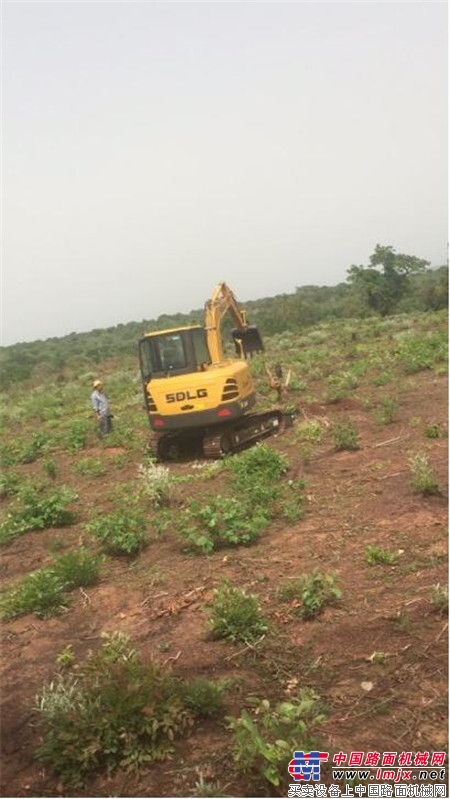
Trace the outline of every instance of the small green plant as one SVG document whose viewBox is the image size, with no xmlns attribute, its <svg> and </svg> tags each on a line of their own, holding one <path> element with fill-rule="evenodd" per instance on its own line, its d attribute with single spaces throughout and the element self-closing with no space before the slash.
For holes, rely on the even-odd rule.
<svg viewBox="0 0 450 799">
<path fill-rule="evenodd" d="M 62 783 L 73 790 L 82 786 L 91 775 L 104 772 L 110 773 L 117 768 L 128 770 L 145 766 L 168 757 L 173 750 L 173 742 L 176 737 L 185 736 L 194 722 L 195 714 L 186 704 L 183 698 L 185 687 L 183 683 L 152 662 L 142 662 L 137 651 L 129 647 L 129 638 L 120 632 L 103 637 L 103 646 L 96 652 L 90 654 L 85 662 L 70 668 L 45 685 L 35 701 L 35 707 L 40 723 L 43 741 L 37 752 L 37 758 L 62 779 Z"/>
<path fill-rule="evenodd" d="M 339 451 L 346 450 L 353 451 L 359 449 L 357 432 L 352 422 L 348 419 L 344 419 L 335 423 L 332 430 L 332 434 L 336 450 Z"/>
<path fill-rule="evenodd" d="M 444 586 L 438 584 L 434 587 L 431 599 L 432 605 L 434 610 L 441 615 L 448 614 L 448 585 Z"/>
<path fill-rule="evenodd" d="M 86 420 L 77 420 L 72 423 L 70 428 L 62 442 L 70 451 L 75 452 L 79 451 L 85 448 L 91 431 L 92 426 L 90 422 Z"/>
<path fill-rule="evenodd" d="M 81 475 L 95 477 L 104 475 L 106 470 L 105 464 L 101 458 L 91 457 L 86 457 L 77 461 L 73 465 L 73 471 Z"/>
<path fill-rule="evenodd" d="M 56 464 L 54 460 L 49 458 L 44 461 L 43 466 L 45 472 L 48 477 L 53 481 L 56 477 L 57 473 L 57 469 Z"/>
<path fill-rule="evenodd" d="M 31 486 L 27 486 L 20 494 L 18 506 L 10 512 L 0 526 L 0 544 L 5 544 L 23 533 L 28 531 L 69 526 L 75 521 L 76 517 L 74 512 L 67 507 L 69 503 L 76 499 L 76 495 L 67 489 L 56 490 L 51 494 L 44 496 Z"/>
<path fill-rule="evenodd" d="M 56 660 L 57 664 L 63 668 L 67 668 L 75 664 L 76 658 L 71 644 L 69 644 L 57 655 Z"/>
<path fill-rule="evenodd" d="M 321 613 L 325 605 L 333 604 L 336 600 L 340 598 L 342 593 L 335 583 L 335 577 L 331 574 L 324 574 L 317 570 L 309 574 L 303 574 L 298 577 L 291 580 L 287 581 L 280 586 L 279 595 L 282 600 L 291 602 L 292 606 L 297 609 L 300 616 L 305 619 L 311 618 Z"/>
<path fill-rule="evenodd" d="M 196 716 L 209 717 L 222 712 L 224 705 L 223 697 L 224 687 L 221 683 L 211 681 L 205 678 L 198 678 L 185 683 L 181 694 L 185 704 Z"/>
<path fill-rule="evenodd" d="M 285 456 L 266 444 L 259 443 L 255 446 L 239 454 L 234 456 L 227 461 L 227 468 L 230 471 L 239 487 L 245 485 L 249 478 L 253 478 L 256 475 L 263 477 L 267 480 L 278 480 L 288 469 L 288 460 Z"/>
<path fill-rule="evenodd" d="M 392 564 L 396 562 L 397 558 L 397 553 L 382 548 L 376 545 L 368 545 L 366 548 L 366 560 L 369 565 L 388 564 Z"/>
<path fill-rule="evenodd" d="M 33 613 L 40 618 L 58 614 L 67 607 L 69 600 L 65 593 L 76 587 L 90 585 L 98 579 L 98 574 L 100 559 L 81 548 L 58 557 L 52 564 L 28 575 L 11 589 L 2 595 L 0 605 L 0 614 L 3 618 L 8 619 L 28 613 Z"/>
<path fill-rule="evenodd" d="M 153 507 L 169 506 L 174 482 L 171 474 L 169 468 L 151 463 L 147 465 L 140 465 L 138 468 L 138 475 L 140 486 L 140 491 L 143 497 L 147 499 Z"/>
<path fill-rule="evenodd" d="M 148 541 L 146 530 L 146 520 L 143 514 L 139 511 L 130 507 L 127 511 L 120 511 L 108 514 L 92 521 L 85 526 L 86 531 L 100 541 L 105 552 L 114 555 L 136 555 L 147 545 Z"/>
<path fill-rule="evenodd" d="M 317 728 L 325 718 L 320 709 L 319 696 L 309 689 L 303 689 L 297 697 L 280 702 L 274 706 L 267 700 L 254 699 L 252 703 L 253 707 L 253 715 L 244 709 L 239 718 L 228 718 L 229 728 L 234 735 L 233 758 L 239 769 L 248 775 L 258 777 L 261 773 L 272 786 L 278 787 L 287 780 L 286 765 L 292 757 L 292 753 L 298 746 L 298 741 L 302 741 L 302 747 L 306 751 L 314 749 Z"/>
<path fill-rule="evenodd" d="M 434 423 L 430 424 L 426 425 L 424 433 L 427 438 L 433 439 L 437 439 L 442 438 L 446 435 L 440 424 Z"/>
<path fill-rule="evenodd" d="M 213 638 L 228 638 L 234 642 L 239 641 L 248 642 L 253 641 L 268 631 L 268 627 L 263 618 L 257 596 L 252 594 L 248 594 L 242 589 L 232 586 L 226 581 L 222 586 L 214 591 L 214 597 L 212 605 L 212 613 L 209 624 Z"/>
<path fill-rule="evenodd" d="M 323 438 L 324 430 L 321 424 L 318 420 L 310 420 L 299 423 L 298 427 L 298 436 L 302 441 L 312 443 L 320 442 Z"/>
<path fill-rule="evenodd" d="M 418 453 L 410 458 L 408 462 L 412 477 L 412 485 L 415 491 L 425 496 L 439 493 L 439 486 L 432 467 L 429 462 L 428 457 L 423 453 Z"/>
<path fill-rule="evenodd" d="M 4 471 L 0 476 L 0 497 L 10 497 L 15 495 L 19 493 L 21 483 L 19 475 L 17 473 L 10 471 Z"/>
<path fill-rule="evenodd" d="M 269 520 L 267 515 L 260 509 L 252 509 L 245 503 L 240 501 L 233 497 L 225 497 L 219 496 L 213 497 L 206 506 L 196 501 L 191 501 L 187 511 L 187 525 L 190 520 L 194 522 L 194 526 L 183 526 L 183 534 L 194 548 L 206 553 L 222 547 L 241 545 L 247 545 L 258 539 L 262 531 L 267 525 Z"/>
<path fill-rule="evenodd" d="M 375 420 L 378 425 L 387 425 L 394 422 L 398 411 L 398 404 L 396 400 L 387 396 L 382 398 L 379 405 L 375 411 Z"/>
</svg>

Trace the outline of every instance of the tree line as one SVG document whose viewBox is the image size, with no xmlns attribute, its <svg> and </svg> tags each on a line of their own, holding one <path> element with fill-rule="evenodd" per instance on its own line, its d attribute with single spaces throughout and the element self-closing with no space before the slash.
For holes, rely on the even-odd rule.
<svg viewBox="0 0 450 799">
<path fill-rule="evenodd" d="M 394 247 L 377 245 L 367 265 L 351 265 L 347 271 L 347 281 L 334 286 L 319 286 L 309 285 L 296 288 L 295 292 L 256 300 L 245 303 L 249 321 L 258 326 L 263 336 L 288 331 L 299 331 L 325 320 L 336 318 L 359 318 L 374 315 L 386 316 L 396 313 L 434 311 L 448 307 L 448 265 L 431 270 L 429 262 L 418 257 L 396 252 Z M 37 372 L 41 377 L 50 376 L 64 380 L 64 370 L 76 368 L 81 371 L 96 369 L 110 359 L 136 355 L 138 339 L 147 331 L 180 326 L 193 323 L 203 324 L 203 308 L 185 314 L 161 315 L 155 320 L 144 320 L 91 331 L 87 333 L 73 333 L 63 337 L 16 344 L 0 349 L 1 387 L 5 390 L 15 383 L 28 379 Z"/>
</svg>

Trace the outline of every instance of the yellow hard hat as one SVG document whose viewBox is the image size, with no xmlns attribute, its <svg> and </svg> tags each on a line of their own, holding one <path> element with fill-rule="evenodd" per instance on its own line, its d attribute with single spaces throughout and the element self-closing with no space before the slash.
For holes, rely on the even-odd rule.
<svg viewBox="0 0 450 799">
<path fill-rule="evenodd" d="M 98 379 L 93 382 L 93 387 L 96 388 L 102 386 L 102 384 L 101 380 L 98 380 Z"/>
</svg>

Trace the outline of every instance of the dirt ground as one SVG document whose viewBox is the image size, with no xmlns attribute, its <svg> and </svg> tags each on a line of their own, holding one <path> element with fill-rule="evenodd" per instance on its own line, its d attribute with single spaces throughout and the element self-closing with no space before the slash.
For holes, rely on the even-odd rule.
<svg viewBox="0 0 450 799">
<path fill-rule="evenodd" d="M 397 420 L 386 426 L 377 425 L 361 401 L 301 407 L 301 414 L 333 421 L 346 414 L 359 430 L 359 450 L 336 452 L 330 438 L 315 447 L 308 463 L 301 457 L 295 427 L 269 440 L 271 446 L 287 454 L 290 464 L 289 477 L 306 479 L 307 508 L 303 519 L 292 524 L 277 519 L 255 545 L 194 558 L 184 553 L 170 531 L 152 544 L 135 560 L 108 559 L 99 584 L 76 593 L 66 614 L 47 619 L 25 616 L 2 624 L 2 796 L 64 796 L 64 787 L 33 758 L 39 740 L 31 712 L 34 697 L 55 672 L 55 656 L 69 643 L 80 659 L 99 644 L 101 631 L 123 630 L 143 655 L 171 665 L 178 676 L 239 677 L 243 688 L 227 699 L 227 712 L 238 715 L 248 694 L 281 699 L 288 694 L 291 679 L 315 689 L 325 702 L 328 714 L 320 729 L 321 746 L 330 751 L 447 751 L 447 616 L 440 614 L 432 600 L 434 587 L 447 585 L 447 438 L 427 439 L 423 433 L 425 423 L 447 424 L 447 379 L 425 371 L 411 380 L 410 390 L 403 393 Z M 230 735 L 223 722 L 209 721 L 196 726 L 189 738 L 176 744 L 176 757 L 138 774 L 121 773 L 92 780 L 83 796 L 193 796 L 199 776 L 220 783 L 228 796 L 271 795 L 267 785 L 249 784 L 233 768 L 230 752 Z M 258 595 L 275 631 L 253 648 L 207 639 L 205 622 L 213 589 L 224 577 Z M 343 598 L 317 618 L 304 622 L 276 598 L 280 580 L 315 568 L 337 575 Z M 5 581 L 40 567 L 49 559 L 49 547 L 56 538 L 74 546 L 83 540 L 82 524 L 70 528 L 29 533 L 16 539 L 3 554 L 1 572 Z M 412 491 L 407 458 L 416 451 L 426 452 L 438 478 L 441 494 L 425 497 Z M 83 502 L 105 502 L 110 480 L 85 477 Z M 398 552 L 396 563 L 369 566 L 364 555 L 369 544 Z M 179 499 L 210 490 L 207 482 L 179 486 Z M 126 462 L 117 476 L 122 481 L 135 476 L 137 463 Z M 170 465 L 176 475 L 187 472 L 189 463 Z M 65 463 L 62 455 L 57 465 L 63 482 Z M 383 652 L 380 662 L 370 656 Z M 373 684 L 368 692 L 361 683 Z"/>
</svg>

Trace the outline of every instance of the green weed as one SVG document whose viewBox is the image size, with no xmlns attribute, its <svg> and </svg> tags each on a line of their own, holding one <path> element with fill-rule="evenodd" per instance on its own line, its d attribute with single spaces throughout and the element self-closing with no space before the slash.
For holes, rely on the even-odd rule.
<svg viewBox="0 0 450 799">
<path fill-rule="evenodd" d="M 153 507 L 169 506 L 174 483 L 174 480 L 171 474 L 169 468 L 151 463 L 147 465 L 140 465 L 138 468 L 138 475 L 141 495 L 147 499 Z"/>
<path fill-rule="evenodd" d="M 298 577 L 291 580 L 287 581 L 280 586 L 279 595 L 282 601 L 289 601 L 297 610 L 300 616 L 305 619 L 311 618 L 321 613 L 325 605 L 333 604 L 336 600 L 340 598 L 342 593 L 335 583 L 335 577 L 331 574 L 324 574 L 316 570 L 309 574 L 303 574 Z"/>
<path fill-rule="evenodd" d="M 242 589 L 235 587 L 226 582 L 222 586 L 214 591 L 214 597 L 212 605 L 212 612 L 209 624 L 213 638 L 227 638 L 234 642 L 239 641 L 248 642 L 253 641 L 265 633 L 269 629 L 262 616 L 258 599 L 256 595 L 248 594 Z"/>
<path fill-rule="evenodd" d="M 114 555 L 136 555 L 147 545 L 148 541 L 146 530 L 147 523 L 145 517 L 141 512 L 130 507 L 128 510 L 114 512 L 98 518 L 85 525 L 86 531 L 100 541 L 105 552 Z"/>
<path fill-rule="evenodd" d="M 49 458 L 45 460 L 43 464 L 43 468 L 47 476 L 53 481 L 56 477 L 57 473 L 57 469 L 56 464 L 54 460 Z"/>
<path fill-rule="evenodd" d="M 448 614 L 448 585 L 444 586 L 437 584 L 434 588 L 432 593 L 431 602 L 434 610 L 441 615 Z"/>
<path fill-rule="evenodd" d="M 398 403 L 391 397 L 383 397 L 375 411 L 375 420 L 378 425 L 387 425 L 392 423 L 395 421 L 398 411 Z"/>
<path fill-rule="evenodd" d="M 233 497 L 223 497 L 219 495 L 210 499 L 209 503 L 205 505 L 197 501 L 192 501 L 189 505 L 183 526 L 183 535 L 194 548 L 206 553 L 222 547 L 241 545 L 247 545 L 258 539 L 262 531 L 268 524 L 270 518 L 260 509 L 252 509 L 244 502 L 240 501 Z M 194 522 L 193 526 L 189 526 L 189 521 Z"/>
<path fill-rule="evenodd" d="M 359 449 L 358 438 L 358 434 L 352 422 L 348 419 L 344 419 L 335 423 L 332 430 L 332 434 L 336 450 L 339 451 L 346 450 L 353 451 Z"/>
<path fill-rule="evenodd" d="M 33 612 L 37 617 L 45 617 L 57 614 L 66 608 L 69 600 L 66 596 L 66 592 L 80 586 L 92 585 L 98 578 L 98 573 L 100 562 L 99 558 L 81 548 L 61 556 L 50 565 L 28 575 L 11 589 L 3 594 L 1 600 L 1 617 L 7 619 Z"/>
<path fill-rule="evenodd" d="M 28 487 L 21 494 L 18 507 L 10 512 L 0 526 L 0 544 L 7 543 L 23 533 L 28 531 L 69 526 L 75 521 L 76 517 L 74 512 L 67 507 L 77 496 L 67 489 L 56 490 L 51 495 L 41 496 L 33 487 Z"/>
<path fill-rule="evenodd" d="M 234 736 L 233 749 L 233 758 L 239 770 L 250 776 L 258 777 L 261 775 L 273 786 L 277 787 L 288 780 L 286 766 L 301 741 L 302 748 L 306 751 L 314 750 L 317 728 L 325 718 L 320 708 L 318 695 L 309 689 L 305 689 L 296 697 L 280 702 L 274 706 L 266 699 L 253 701 L 253 715 L 244 709 L 239 718 L 228 718 L 228 725 Z"/>
<path fill-rule="evenodd" d="M 424 434 L 427 438 L 434 439 L 439 439 L 445 437 L 445 430 L 439 424 L 435 423 L 431 423 L 425 426 Z"/>
<path fill-rule="evenodd" d="M 105 475 L 106 469 L 104 462 L 101 458 L 91 457 L 87 457 L 74 462 L 72 468 L 74 472 L 80 475 L 95 477 Z"/>
<path fill-rule="evenodd" d="M 410 458 L 408 462 L 412 477 L 412 485 L 415 491 L 425 496 L 436 494 L 440 492 L 439 486 L 432 467 L 429 462 L 428 457 L 423 453 L 418 453 Z"/>
<path fill-rule="evenodd" d="M 37 758 L 62 779 L 63 784 L 73 789 L 82 786 L 90 775 L 100 772 L 111 772 L 117 768 L 131 770 L 167 758 L 173 750 L 173 742 L 176 737 L 186 736 L 194 721 L 194 714 L 183 701 L 182 683 L 152 662 L 143 663 L 137 652 L 129 647 L 129 638 L 120 632 L 104 637 L 104 643 L 96 653 L 91 653 L 85 663 L 80 664 L 46 684 L 36 698 L 35 709 L 40 719 L 43 742 L 37 752 Z"/>
<path fill-rule="evenodd" d="M 392 564 L 396 562 L 397 558 L 397 553 L 382 548 L 376 545 L 368 545 L 366 548 L 366 560 L 369 565 L 388 564 Z"/>
<path fill-rule="evenodd" d="M 221 683 L 203 678 L 197 678 L 185 683 L 181 691 L 181 695 L 185 704 L 196 716 L 205 717 L 209 717 L 217 714 L 223 711 L 224 705 L 223 697 L 224 687 Z"/>
</svg>

